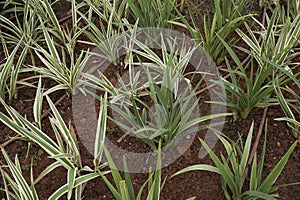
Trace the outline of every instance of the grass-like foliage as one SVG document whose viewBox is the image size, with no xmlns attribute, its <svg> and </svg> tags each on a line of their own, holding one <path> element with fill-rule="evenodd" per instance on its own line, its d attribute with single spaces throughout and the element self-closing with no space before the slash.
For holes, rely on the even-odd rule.
<svg viewBox="0 0 300 200">
<path fill-rule="evenodd" d="M 139 20 L 139 26 L 142 27 L 159 27 L 163 28 L 167 27 L 168 21 L 176 18 L 175 14 L 177 13 L 175 12 L 177 1 L 175 0 L 155 0 L 151 1 L 145 0 L 137 0 L 139 1 L 131 0 L 125 0 L 128 4 L 130 10 L 135 20 Z"/>
<path fill-rule="evenodd" d="M 80 77 L 82 70 L 83 70 L 88 59 L 88 53 L 83 51 L 82 50 L 78 58 L 75 54 L 75 47 L 77 39 L 84 30 L 85 29 L 78 30 L 74 33 L 64 32 L 66 43 L 66 48 L 57 45 L 54 41 L 46 27 L 42 26 L 44 37 L 47 45 L 47 49 L 43 47 L 36 43 L 35 53 L 42 62 L 44 66 L 40 67 L 36 66 L 31 66 L 30 69 L 41 74 L 42 77 L 49 78 L 56 81 L 59 84 L 49 89 L 46 94 L 48 94 L 58 90 L 65 90 L 70 93 L 75 94 L 79 87 L 79 83 L 78 78 Z M 70 60 L 68 65 L 67 58 Z"/>
<path fill-rule="evenodd" d="M 36 180 L 32 181 L 32 186 L 38 182 L 49 173 L 58 167 L 63 166 L 67 171 L 68 182 L 52 194 L 48 199 L 58 199 L 63 195 L 67 193 L 68 199 L 71 199 L 74 190 L 75 199 L 80 199 L 82 196 L 82 187 L 83 183 L 100 176 L 104 176 L 108 171 L 100 172 L 105 166 L 105 164 L 101 164 L 102 153 L 103 151 L 106 128 L 106 97 L 104 97 L 102 107 L 100 110 L 97 130 L 96 134 L 94 158 L 94 170 L 88 166 L 84 166 L 82 165 L 80 152 L 75 132 L 73 126 L 67 126 L 53 103 L 47 95 L 46 98 L 53 113 L 53 117 L 49 118 L 56 140 L 51 139 L 47 134 L 40 129 L 40 123 L 34 124 L 30 122 L 11 107 L 6 105 L 2 99 L 1 101 L 6 110 L 9 115 L 9 117 L 0 112 L 0 120 L 6 125 L 24 138 L 38 144 L 44 151 L 48 153 L 50 157 L 56 160 L 43 171 Z M 18 170 L 15 170 L 14 178 L 16 183 L 4 172 L 3 172 L 5 180 L 8 180 L 10 184 L 12 184 L 15 194 L 26 199 L 36 199 L 35 191 L 32 187 L 29 192 L 29 188 L 23 182 L 23 178 Z M 34 111 L 35 121 L 40 122 L 40 113 L 43 94 L 41 90 L 41 81 L 38 86 L 38 90 L 35 101 Z M 16 191 L 17 185 L 24 187 L 18 194 Z M 7 195 L 10 196 L 9 190 L 6 190 Z M 8 158 L 6 158 L 7 162 L 11 164 Z M 9 168 L 13 169 L 20 164 L 15 165 L 17 166 Z M 3 149 L 3 154 L 6 155 L 6 153 Z"/>
<path fill-rule="evenodd" d="M 210 114 L 202 117 L 200 107 L 203 99 L 210 95 L 210 102 L 225 106 L 233 112 L 235 121 L 239 118 L 246 119 L 254 108 L 280 105 L 284 115 L 274 120 L 286 122 L 296 138 L 300 136 L 300 96 L 296 93 L 300 87 L 298 64 L 300 37 L 300 0 L 261 0 L 257 2 L 250 0 L 213 0 L 211 10 L 206 10 L 189 0 L 82 0 L 78 1 L 26 0 L 8 0 L 0 2 L 0 116 L 1 128 L 6 127 L 11 129 L 16 135 L 0 145 L 3 158 L 0 168 L 2 181 L 0 190 L 6 200 L 14 199 L 35 200 L 40 199 L 35 185 L 59 167 L 64 168 L 67 180 L 47 198 L 53 200 L 65 198 L 79 200 L 83 199 L 85 186 L 92 179 L 102 179 L 116 200 L 139 200 L 145 197 L 148 200 L 159 200 L 166 180 L 162 178 L 162 163 L 169 158 L 166 150 L 182 152 L 176 147 L 184 142 L 193 142 L 192 137 L 200 130 L 207 129 L 214 130 L 216 123 L 214 119 L 231 115 L 212 105 Z M 253 123 L 247 135 L 234 142 L 219 131 L 215 130 L 216 135 L 223 145 L 226 153 L 219 156 L 200 138 L 200 142 L 207 151 L 214 165 L 201 164 L 190 166 L 174 174 L 174 176 L 193 170 L 202 170 L 220 174 L 222 188 L 227 199 L 265 199 L 272 200 L 277 198 L 275 182 L 281 173 L 297 144 L 293 143 L 286 153 L 268 174 L 263 173 L 267 143 L 266 133 L 261 153 L 251 151 L 256 151 L 257 140 L 252 147 Z M 91 162 L 82 158 L 78 137 L 70 119 L 65 119 L 56 105 L 63 99 L 53 102 L 63 89 L 68 95 L 63 96 L 75 99 L 78 92 L 96 97 L 100 104 Z M 123 158 L 123 173 L 116 167 L 117 160 L 110 155 L 109 147 L 105 147 L 106 134 L 115 134 L 115 129 L 117 134 L 124 133 L 119 142 L 129 134 L 139 139 L 150 147 L 157 155 L 156 166 L 149 170 L 148 178 L 140 188 L 136 188 L 129 169 L 131 160 Z M 25 176 L 22 170 L 30 165 L 22 166 L 22 160 L 16 154 L 13 160 L 6 145 L 18 139 L 38 145 L 53 163 L 48 166 L 37 176 L 33 173 L 35 161 L 30 166 L 30 177 Z M 33 101 L 33 120 L 28 112 L 24 117 L 13 106 L 28 105 Z M 213 65 L 213 61 L 222 65 L 223 70 L 221 80 Z M 69 12 L 58 14 L 59 6 L 65 4 L 70 8 Z M 22 95 L 22 101 L 16 102 L 23 86 L 27 94 Z M 42 119 L 50 113 L 48 128 L 44 124 Z M 27 87 L 37 88 L 35 96 L 28 92 Z M 48 85 L 57 84 L 45 89 L 43 84 L 46 78 Z M 43 113 L 44 103 L 48 103 L 49 110 Z M 264 8 L 262 19 L 258 12 L 259 7 Z M 185 35 L 179 32 L 189 32 L 192 41 Z M 210 93 L 210 89 L 215 90 L 217 95 Z M 226 91 L 227 98 L 219 91 Z M 178 32 L 163 28 L 175 28 Z M 244 55 L 248 56 L 244 61 L 240 60 Z M 32 100 L 24 98 L 31 94 Z"/>
<path fill-rule="evenodd" d="M 288 1 L 288 15 L 289 13 L 292 18 L 296 18 L 296 17 L 300 12 L 300 1 L 298 0 L 290 0 L 292 1 Z"/>
<path fill-rule="evenodd" d="M 119 115 L 125 118 L 126 122 L 114 120 L 117 124 L 128 132 L 136 135 L 153 149 L 156 149 L 159 141 L 161 140 L 163 146 L 176 143 L 182 138 L 206 127 L 207 126 L 198 126 L 199 123 L 210 119 L 214 117 L 222 116 L 223 114 L 210 115 L 206 116 L 194 116 L 193 113 L 198 105 L 198 99 L 190 93 L 194 92 L 186 88 L 177 98 L 174 90 L 170 84 L 174 83 L 174 79 L 171 79 L 171 76 L 176 77 L 176 75 L 169 73 L 167 69 L 161 84 L 157 84 L 153 79 L 150 80 L 148 93 L 154 105 L 150 106 L 145 103 L 139 98 L 131 95 L 129 103 L 132 105 L 132 112 L 127 105 L 122 106 L 111 104 L 111 108 Z M 148 70 L 148 79 L 152 78 Z M 146 115 L 150 115 L 151 119 Z"/>
<path fill-rule="evenodd" d="M 288 126 L 290 127 L 295 137 L 298 138 L 300 134 L 300 123 L 296 117 L 299 116 L 300 116 L 300 111 L 299 107 L 300 101 L 300 96 L 294 91 L 290 88 L 288 87 L 284 88 L 280 88 L 278 84 L 275 86 L 275 89 L 277 96 L 279 102 L 284 114 L 285 114 L 285 117 L 278 118 L 275 120 L 282 121 L 286 121 Z M 291 100 L 287 100 L 282 91 L 285 91 L 291 94 L 294 98 Z"/>
<path fill-rule="evenodd" d="M 122 116 L 123 121 L 118 119 L 113 120 L 128 133 L 136 135 L 153 149 L 156 149 L 159 141 L 161 141 L 163 146 L 170 144 L 175 144 L 184 137 L 205 128 L 207 126 L 199 126 L 199 122 L 207 121 L 213 118 L 228 115 L 225 113 L 203 116 L 198 116 L 197 110 L 199 105 L 199 99 L 195 94 L 203 80 L 199 79 L 196 85 L 192 86 L 191 83 L 199 72 L 197 70 L 187 73 L 186 71 L 189 61 L 197 47 L 189 48 L 185 47 L 179 48 L 176 44 L 176 40 L 165 42 L 162 38 L 161 45 L 162 58 L 156 55 L 152 49 L 136 39 L 131 39 L 141 48 L 138 50 L 131 50 L 136 54 L 145 58 L 149 59 L 149 62 L 135 62 L 131 60 L 128 65 L 130 73 L 129 84 L 122 82 L 119 90 L 117 91 L 118 95 L 112 97 L 110 106 L 117 115 Z M 141 97 L 149 97 L 150 105 L 143 101 Z M 142 79 L 147 79 L 143 85 L 138 82 Z M 133 55 L 128 57 L 133 59 Z M 191 75 L 190 79 L 187 75 Z"/>
<path fill-rule="evenodd" d="M 22 174 L 21 167 L 20 163 L 16 154 L 15 163 L 12 162 L 7 153 L 4 149 L 1 149 L 6 161 L 7 166 L 1 166 L 1 173 L 4 183 L 4 189 L 6 196 L 7 200 L 14 199 L 39 200 L 39 198 L 35 188 L 35 183 L 33 177 L 33 169 L 31 166 L 31 183 L 29 186 Z M 72 169 L 68 171 L 68 183 L 64 185 L 56 191 L 49 198 L 49 200 L 57 200 L 61 198 L 61 196 L 67 193 L 67 198 L 71 200 L 73 188 L 79 188 L 80 190 L 76 189 L 75 199 L 81 199 L 81 195 L 80 192 L 82 184 L 83 184 L 104 174 L 99 172 L 95 172 L 87 174 L 77 177 L 76 176 L 77 169 Z M 8 168 L 12 176 L 8 174 L 6 168 Z"/>
<path fill-rule="evenodd" d="M 32 64 L 36 63 L 35 62 L 34 54 L 31 48 L 34 41 L 39 41 L 41 38 L 41 31 L 39 30 L 38 15 L 37 16 L 38 8 L 32 9 L 32 3 L 30 0 L 26 0 L 21 3 L 11 2 L 4 5 L 4 7 L 12 7 L 4 12 L 0 12 L 0 39 L 3 50 L 5 57 L 5 63 L 1 65 L 0 70 L 0 97 L 4 99 L 8 95 L 8 100 L 10 103 L 13 99 L 17 99 L 18 91 L 17 84 L 27 84 L 23 80 L 18 80 L 20 71 L 24 64 L 26 59 L 30 59 Z M 6 17 L 10 14 L 14 15 L 14 20 L 8 17 Z M 21 17 L 18 16 L 22 13 Z"/>
<path fill-rule="evenodd" d="M 118 8 L 118 1 L 114 0 L 112 4 L 108 1 L 104 1 L 101 6 L 104 12 L 100 12 L 98 8 L 90 2 L 88 0 L 86 4 L 90 6 L 88 14 L 82 13 L 78 11 L 79 14 L 86 23 L 88 27 L 83 33 L 88 37 L 89 41 L 82 41 L 83 43 L 91 45 L 98 49 L 100 51 L 98 55 L 112 63 L 117 66 L 120 65 L 120 51 L 119 49 L 123 43 L 124 36 L 125 30 L 130 29 L 132 25 L 125 19 L 121 13 L 125 12 L 125 5 L 122 5 L 126 2 L 123 0 L 121 4 Z M 95 21 L 99 22 L 99 25 L 96 25 Z"/>
<path fill-rule="evenodd" d="M 200 139 L 201 143 L 208 152 L 210 157 L 216 166 L 201 164 L 190 166 L 174 174 L 173 176 L 195 170 L 202 170 L 220 174 L 222 188 L 227 199 L 239 200 L 240 199 L 276 199 L 277 195 L 274 193 L 279 187 L 274 185 L 275 182 L 280 175 L 288 160 L 291 154 L 297 145 L 297 141 L 293 143 L 286 153 L 264 179 L 263 176 L 263 169 L 265 162 L 266 140 L 266 134 L 260 161 L 257 160 L 257 153 L 255 153 L 251 166 L 250 174 L 245 174 L 250 177 L 249 184 L 249 189 L 244 190 L 244 175 L 250 155 L 252 135 L 253 135 L 253 122 L 243 146 L 242 140 L 240 146 L 236 143 L 231 142 L 228 138 L 220 133 L 216 133 L 223 145 L 227 154 L 227 158 L 223 155 L 219 158 L 202 139 Z M 265 132 L 267 134 L 267 124 L 266 124 Z"/>
<path fill-rule="evenodd" d="M 166 180 L 165 178 L 162 183 L 161 176 L 161 154 L 160 150 L 161 146 L 159 143 L 158 150 L 158 154 L 156 167 L 155 172 L 149 172 L 148 179 L 144 183 L 139 190 L 137 194 L 135 193 L 128 169 L 125 157 L 123 158 L 124 174 L 125 181 L 122 177 L 109 153 L 109 151 L 105 148 L 105 154 L 108 160 L 108 164 L 110 168 L 113 177 L 113 181 L 114 185 L 104 176 L 102 177 L 106 184 L 109 188 L 113 195 L 116 200 L 141 200 L 142 195 L 143 191 L 147 188 L 147 195 L 146 200 L 159 200 L 161 191 Z"/>
<path fill-rule="evenodd" d="M 2 166 L 1 169 L 1 174 L 3 179 L 5 192 L 6 193 L 6 197 L 8 200 L 13 198 L 14 199 L 21 199 L 36 200 L 38 199 L 38 195 L 34 187 L 33 174 L 32 167 L 31 170 L 31 185 L 28 185 L 25 179 L 22 175 L 22 172 L 20 163 L 16 154 L 15 159 L 15 163 L 12 162 L 7 153 L 4 149 L 1 149 L 4 157 L 7 164 L 7 166 Z M 11 178 L 11 176 L 7 172 L 5 168 L 9 169 L 11 173 L 13 178 Z"/>
<path fill-rule="evenodd" d="M 228 5 L 226 3 L 216 0 L 214 3 L 214 10 L 215 10 L 212 21 L 210 18 L 210 15 L 208 11 L 204 15 L 197 13 L 198 15 L 202 16 L 203 24 L 204 34 L 202 33 L 200 28 L 197 22 L 197 19 L 192 12 L 193 8 L 190 8 L 190 16 L 192 23 L 191 25 L 185 17 L 181 17 L 182 23 L 177 21 L 172 21 L 171 23 L 181 26 L 187 29 L 191 35 L 193 39 L 201 45 L 208 53 L 217 64 L 221 63 L 224 59 L 227 52 L 223 44 L 220 39 L 221 38 L 224 40 L 252 15 L 248 15 L 242 16 L 241 12 L 244 8 L 245 4 L 239 3 L 235 4 L 234 1 L 227 1 Z M 229 44 L 234 44 L 237 40 L 233 38 L 228 41 Z M 232 10 L 228 11 L 230 7 Z"/>
<path fill-rule="evenodd" d="M 226 71 L 230 74 L 230 80 L 223 80 L 226 90 L 228 94 L 227 99 L 227 105 L 235 112 L 240 115 L 242 119 L 245 119 L 253 108 L 258 107 L 263 107 L 268 106 L 269 103 L 278 100 L 270 98 L 274 91 L 274 86 L 275 82 L 274 77 L 277 77 L 277 81 L 280 86 L 285 84 L 291 80 L 299 85 L 299 82 L 296 77 L 300 74 L 294 74 L 290 72 L 294 69 L 290 64 L 290 58 L 298 54 L 292 52 L 298 43 L 297 37 L 298 39 L 300 36 L 300 14 L 294 21 L 287 20 L 284 26 L 279 25 L 276 21 L 276 13 L 274 13 L 270 19 L 267 16 L 268 26 L 262 31 L 258 33 L 263 37 L 260 43 L 255 36 L 255 32 L 251 30 L 249 26 L 245 23 L 250 37 L 248 37 L 245 33 L 238 29 L 237 32 L 249 46 L 250 50 L 240 47 L 236 47 L 239 49 L 246 52 L 251 55 L 250 61 L 244 66 L 232 48 L 219 35 L 219 38 L 226 48 L 237 68 L 233 69 L 230 64 L 226 62 L 227 67 Z M 246 73 L 248 69 L 251 73 Z M 217 102 L 222 104 L 225 102 Z M 235 119 L 237 119 L 237 115 L 235 115 Z"/>
<path fill-rule="evenodd" d="M 114 0 L 113 1 L 107 0 L 84 0 L 84 4 L 88 5 L 89 8 L 88 15 L 91 20 L 92 16 L 92 12 L 95 12 L 100 18 L 106 22 L 110 21 L 111 19 L 109 18 L 112 18 L 113 22 L 117 22 L 115 23 L 121 22 L 122 19 L 127 18 L 128 18 L 128 6 L 126 1 L 122 1 Z"/>
</svg>

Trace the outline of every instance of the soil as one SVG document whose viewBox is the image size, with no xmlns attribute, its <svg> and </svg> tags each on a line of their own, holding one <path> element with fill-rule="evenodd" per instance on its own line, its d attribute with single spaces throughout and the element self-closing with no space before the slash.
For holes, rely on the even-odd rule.
<svg viewBox="0 0 300 200">
<path fill-rule="evenodd" d="M 187 151 L 179 158 L 176 161 L 162 169 L 162 178 L 168 177 L 161 193 L 161 200 L 180 199 L 186 199 L 194 196 L 198 199 L 225 199 L 220 183 L 219 175 L 201 171 L 195 171 L 187 173 L 170 178 L 174 173 L 190 165 L 202 163 L 214 165 L 209 156 L 200 159 L 198 155 L 201 146 L 199 141 L 196 137 Z M 264 169 L 264 177 L 270 172 L 286 152 L 295 139 L 292 134 L 286 123 L 273 120 L 284 115 L 279 106 L 273 106 L 268 109 L 267 117 L 268 125 L 266 159 Z M 54 161 L 50 158 L 33 143 L 27 153 L 29 142 L 19 140 L 13 142 L 4 148 L 12 159 L 17 154 L 23 169 L 23 174 L 29 182 L 30 178 L 30 164 L 33 159 L 34 175 L 35 178 L 48 166 Z M 246 120 L 240 120 L 233 122 L 231 118 L 227 118 L 223 131 L 225 135 L 234 140 L 238 138 L 238 133 L 245 136 L 248 133 L 251 123 L 254 122 L 254 132 L 253 141 L 255 139 L 263 113 L 263 109 L 256 108 L 252 111 Z M 41 180 L 36 186 L 37 191 L 40 199 L 47 199 L 53 192 L 66 183 L 66 170 L 63 168 L 58 168 Z M 298 145 L 292 154 L 287 164 L 275 185 L 300 182 L 300 146 Z M 32 111 L 36 89 L 25 87 L 19 90 L 19 98 L 11 104 L 21 115 L 26 116 L 31 121 L 33 121 Z M 100 178 L 88 182 L 84 191 L 84 199 L 92 200 L 109 199 L 114 199 L 105 182 Z M 72 97 L 69 96 L 56 106 L 67 124 L 70 120 L 73 124 L 72 101 Z M 280 199 L 299 199 L 300 186 L 281 187 L 277 192 Z M 147 180 L 148 174 L 141 173 L 131 174 L 131 176 L 136 193 L 143 183 Z M 16 134 L 0 122 L 0 143 L 5 142 L 8 138 Z M 80 141 L 80 147 L 83 163 L 92 166 L 93 157 Z M 110 121 L 109 126 L 110 130 L 108 134 L 111 140 L 117 140 L 124 134 Z M 147 148 L 128 137 L 124 141 L 123 146 L 130 146 L 130 151 L 134 151 L 139 152 L 141 148 Z M 52 137 L 55 138 L 47 116 L 42 122 L 42 129 Z M 53 93 L 50 97 L 54 103 L 65 94 L 64 90 Z M 226 152 L 219 141 L 213 150 L 218 155 Z M 42 80 L 46 89 L 55 84 L 52 80 Z M 202 102 L 201 106 L 203 114 L 209 114 L 209 107 Z M 263 138 L 261 138 L 257 152 L 261 152 L 263 142 Z M 204 1 L 203 6 L 209 9 L 210 5 L 210 1 Z M 45 101 L 42 106 L 44 112 L 49 108 Z M 199 95 L 205 99 L 208 95 L 207 91 Z M 0 155 L 0 163 L 5 164 L 4 156 Z M 0 199 L 5 199 L 5 194 L 0 191 Z M 203 134 L 200 130 L 196 135 L 202 138 Z M 5 113 L 4 107 L 1 104 L 0 111 Z M 1 178 L 0 180 L 0 187 L 4 186 Z M 113 68 L 110 74 L 115 75 L 115 71 Z M 112 176 L 108 176 L 109 180 L 112 180 Z M 145 192 L 142 199 L 146 199 Z M 62 199 L 66 199 L 65 195 Z"/>
</svg>

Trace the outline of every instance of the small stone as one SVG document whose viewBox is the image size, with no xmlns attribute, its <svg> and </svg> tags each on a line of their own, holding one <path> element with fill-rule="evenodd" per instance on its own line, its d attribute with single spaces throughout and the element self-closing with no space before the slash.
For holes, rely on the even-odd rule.
<svg viewBox="0 0 300 200">
<path fill-rule="evenodd" d="M 187 140 L 190 140 L 191 138 L 190 134 L 189 136 L 188 134 L 186 137 Z"/>
<path fill-rule="evenodd" d="M 280 145 L 280 142 L 277 142 L 277 146 L 280 147 L 281 143 Z"/>
</svg>

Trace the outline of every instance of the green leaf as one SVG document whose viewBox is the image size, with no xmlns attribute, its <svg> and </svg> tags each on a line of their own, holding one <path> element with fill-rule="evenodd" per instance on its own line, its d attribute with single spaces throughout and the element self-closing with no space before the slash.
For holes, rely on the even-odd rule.
<svg viewBox="0 0 300 200">
<path fill-rule="evenodd" d="M 35 179 L 34 184 L 36 184 L 43 178 L 52 171 L 58 167 L 61 166 L 60 162 L 58 161 L 56 161 L 50 165 L 45 169 L 43 170 L 41 174 L 40 173 L 37 179 L 36 177 L 36 181 Z"/>
<path fill-rule="evenodd" d="M 281 173 L 287 162 L 291 154 L 297 145 L 298 141 L 295 141 L 291 146 L 287 152 L 276 165 L 263 182 L 259 188 L 259 190 L 257 191 L 268 193 L 271 189 L 273 185 Z"/>
<path fill-rule="evenodd" d="M 184 173 L 197 170 L 207 171 L 220 174 L 220 172 L 217 167 L 211 166 L 212 165 L 200 164 L 196 164 L 198 165 L 193 165 L 185 168 L 177 172 L 170 177 L 173 177 L 179 175 L 183 173 Z"/>
<path fill-rule="evenodd" d="M 110 154 L 108 149 L 106 148 L 104 148 L 105 155 L 108 161 L 109 166 L 114 180 L 115 184 L 117 188 L 117 190 L 120 194 L 121 189 L 120 188 L 120 183 L 122 180 L 122 178 Z"/>
<path fill-rule="evenodd" d="M 3 147 L 1 150 L 4 157 L 13 176 L 19 191 L 20 191 L 20 196 L 25 199 L 32 200 L 36 200 L 38 199 L 36 195 L 35 196 L 35 191 L 30 188 L 25 179 L 22 175 L 22 171 L 21 173 L 20 168 L 17 167 L 18 163 L 18 161 L 17 154 L 15 160 L 16 164 L 13 164 L 6 151 L 5 151 Z M 9 179 L 9 182 L 11 182 L 11 179 Z"/>
<path fill-rule="evenodd" d="M 252 122 L 250 129 L 248 133 L 248 134 L 245 145 L 244 146 L 243 153 L 241 158 L 240 165 L 241 170 L 240 173 L 243 174 L 244 174 L 245 168 L 246 168 L 249 157 L 250 150 L 251 146 L 251 142 L 253 133 L 254 122 Z"/>
<path fill-rule="evenodd" d="M 132 183 L 128 167 L 126 162 L 125 155 L 123 158 L 124 173 L 126 186 L 126 187 L 128 191 L 129 200 L 130 199 L 135 199 L 133 186 Z"/>
<path fill-rule="evenodd" d="M 121 199 L 124 200 L 130 200 L 128 190 L 126 186 L 126 184 L 125 180 L 122 180 L 120 183 L 120 187 Z"/>
<path fill-rule="evenodd" d="M 74 183 L 74 187 L 76 187 L 91 180 L 100 176 L 103 176 L 109 172 L 93 172 L 95 173 L 91 173 L 84 175 L 80 176 L 76 178 Z M 56 191 L 47 199 L 51 200 L 57 200 L 63 195 L 69 191 L 68 184 L 68 183 L 62 186 Z"/>
<path fill-rule="evenodd" d="M 274 196 L 263 192 L 255 191 L 250 191 L 252 190 L 248 191 L 247 191 L 243 193 L 243 197 L 244 195 L 247 199 L 248 195 L 250 198 L 255 198 L 256 200 L 256 198 L 268 200 L 275 200 L 278 198 L 272 197 Z"/>
<path fill-rule="evenodd" d="M 41 128 L 41 117 L 42 107 L 43 97 L 41 85 L 42 81 L 41 83 L 41 79 L 40 77 L 37 90 L 34 103 L 33 108 L 33 110 L 34 118 L 38 128 Z"/>
<path fill-rule="evenodd" d="M 68 170 L 68 174 L 67 178 L 68 188 L 67 199 L 70 200 L 72 196 L 73 189 L 75 182 L 77 168 L 73 168 L 75 169 L 70 169 Z"/>
<path fill-rule="evenodd" d="M 98 122 L 97 126 L 95 142 L 94 151 L 94 157 L 95 167 L 96 167 L 101 163 L 104 146 L 106 131 L 107 112 L 107 93 L 105 93 L 104 98 L 99 101 L 101 101 L 101 105 L 98 118 Z"/>
</svg>

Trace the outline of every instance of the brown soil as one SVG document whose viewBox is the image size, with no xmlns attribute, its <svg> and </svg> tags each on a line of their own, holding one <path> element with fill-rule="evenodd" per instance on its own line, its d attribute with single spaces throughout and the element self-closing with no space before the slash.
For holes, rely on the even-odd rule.
<svg viewBox="0 0 300 200">
<path fill-rule="evenodd" d="M 174 199 L 184 199 L 195 196 L 199 199 L 225 199 L 220 184 L 220 179 L 218 175 L 211 173 L 200 171 L 194 171 L 177 176 L 172 178 L 168 178 L 162 192 L 161 199 L 165 200 Z M 278 117 L 282 117 L 283 113 L 278 105 L 269 108 L 267 115 L 268 121 L 268 129 L 266 159 L 264 170 L 265 176 L 269 173 L 295 140 L 290 130 L 284 122 L 278 122 L 273 119 Z M 30 167 L 31 159 L 34 159 L 34 177 L 36 177 L 48 166 L 53 162 L 53 159 L 48 158 L 46 153 L 41 152 L 39 148 L 33 144 L 29 151 L 29 157 L 26 159 L 28 141 L 15 141 L 5 148 L 12 159 L 17 153 L 21 164 L 24 168 L 23 173 L 28 181 L 30 177 Z M 200 143 L 196 138 L 192 145 L 181 157 L 171 164 L 162 169 L 162 178 L 169 177 L 177 171 L 191 165 L 200 163 L 213 164 L 209 156 L 201 159 L 197 156 L 200 148 Z M 255 138 L 262 117 L 263 109 L 254 109 L 246 120 L 239 120 L 235 123 L 229 118 L 224 127 L 223 133 L 233 139 L 238 139 L 238 131 L 243 135 L 247 134 L 253 120 L 255 124 L 254 137 Z M 56 190 L 61 186 L 66 183 L 66 170 L 62 168 L 58 168 L 39 182 L 36 187 L 40 199 L 46 199 Z M 275 185 L 297 182 L 300 182 L 300 146 L 298 145 L 289 160 L 281 175 Z M 17 111 L 33 122 L 32 110 L 35 94 L 35 89 L 29 88 L 24 88 L 19 91 L 19 99 L 11 104 Z M 84 190 L 84 197 L 89 200 L 114 199 L 111 193 L 101 178 L 89 181 Z M 299 199 L 300 186 L 291 186 L 278 189 L 279 199 Z M 57 106 L 66 123 L 72 120 L 72 101 L 70 96 Z M 136 193 L 141 186 L 147 179 L 148 174 L 131 174 Z M 9 136 L 13 136 L 16 134 L 1 123 L 0 124 L 0 143 L 5 142 Z M 80 142 L 81 151 L 84 164 L 91 165 L 93 158 Z M 42 122 L 42 129 L 53 138 L 53 132 L 47 117 Z M 51 95 L 52 102 L 55 102 L 66 93 L 62 91 Z M 225 152 L 219 141 L 213 150 L 218 155 Z M 131 151 L 139 151 L 141 147 L 127 139 Z M 115 128 L 110 127 L 113 133 L 112 138 L 118 139 L 122 133 Z M 54 84 L 51 80 L 44 80 L 43 84 L 47 87 Z M 203 113 L 208 113 L 207 106 L 202 105 Z M 263 142 L 263 138 L 261 138 L 258 151 L 260 153 Z M 44 112 L 48 109 L 46 102 L 43 103 Z M 5 163 L 3 156 L 1 154 L 0 159 L 1 163 Z M 0 192 L 1 199 L 6 197 L 4 193 Z M 205 2 L 204 6 L 209 7 L 209 2 Z M 4 186 L 1 178 L 0 180 L 0 186 Z M 0 111 L 5 112 L 1 104 Z M 208 96 L 207 92 L 200 95 Z M 197 134 L 201 138 L 201 131 Z M 146 199 L 144 193 L 143 199 Z M 111 181 L 112 177 L 108 176 Z"/>
</svg>

